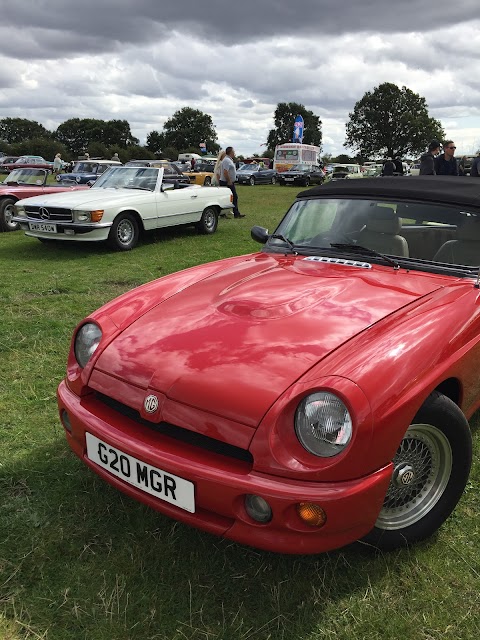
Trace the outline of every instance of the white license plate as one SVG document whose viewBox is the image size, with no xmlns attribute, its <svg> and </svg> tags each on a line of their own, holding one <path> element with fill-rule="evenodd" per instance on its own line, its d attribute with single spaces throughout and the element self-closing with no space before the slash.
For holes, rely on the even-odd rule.
<svg viewBox="0 0 480 640">
<path fill-rule="evenodd" d="M 294 181 L 294 178 L 288 177 L 286 177 L 285 180 L 288 181 Z"/>
<path fill-rule="evenodd" d="M 36 231 L 53 233 L 57 233 L 57 228 L 56 224 L 48 223 L 34 223 L 30 222 L 29 225 L 29 229 L 32 231 Z"/>
<path fill-rule="evenodd" d="M 105 469 L 113 475 L 149 494 L 189 512 L 195 513 L 194 483 L 152 466 L 105 443 L 89 433 L 86 433 L 87 457 L 98 465 Z"/>
</svg>

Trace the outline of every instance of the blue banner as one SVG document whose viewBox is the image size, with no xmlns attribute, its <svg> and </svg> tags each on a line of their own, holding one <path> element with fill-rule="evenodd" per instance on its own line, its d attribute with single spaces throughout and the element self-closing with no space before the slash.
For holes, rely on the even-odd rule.
<svg viewBox="0 0 480 640">
<path fill-rule="evenodd" d="M 304 121 L 302 116 L 298 115 L 295 120 L 294 125 L 294 130 L 293 135 L 292 142 L 297 143 L 302 143 L 303 139 Z"/>
</svg>

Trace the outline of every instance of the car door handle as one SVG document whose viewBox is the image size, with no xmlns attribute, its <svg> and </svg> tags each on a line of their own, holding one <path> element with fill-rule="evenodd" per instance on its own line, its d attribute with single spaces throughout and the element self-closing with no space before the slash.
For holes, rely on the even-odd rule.
<svg viewBox="0 0 480 640">
<path fill-rule="evenodd" d="M 193 194 L 192 193 L 191 198 L 197 198 L 198 196 L 198 194 Z"/>
</svg>

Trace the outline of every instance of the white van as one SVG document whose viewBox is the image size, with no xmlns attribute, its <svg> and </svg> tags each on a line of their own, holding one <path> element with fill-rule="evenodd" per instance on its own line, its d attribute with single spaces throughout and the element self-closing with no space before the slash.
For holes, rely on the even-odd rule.
<svg viewBox="0 0 480 640">
<path fill-rule="evenodd" d="M 180 162 L 189 162 L 193 159 L 192 158 L 196 160 L 202 157 L 198 154 L 194 153 L 182 153 L 178 155 L 178 159 L 176 159 Z"/>
</svg>

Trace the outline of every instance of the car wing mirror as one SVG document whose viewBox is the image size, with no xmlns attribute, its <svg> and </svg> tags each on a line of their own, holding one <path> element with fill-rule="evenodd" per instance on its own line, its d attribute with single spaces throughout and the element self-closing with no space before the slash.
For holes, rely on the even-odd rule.
<svg viewBox="0 0 480 640">
<path fill-rule="evenodd" d="M 252 239 L 261 244 L 266 244 L 267 241 L 269 237 L 268 229 L 266 229 L 257 225 L 251 228 L 251 235 Z"/>
<path fill-rule="evenodd" d="M 174 189 L 176 185 L 171 183 L 162 183 L 161 188 L 161 192 L 169 190 Z"/>
</svg>

